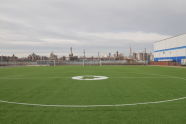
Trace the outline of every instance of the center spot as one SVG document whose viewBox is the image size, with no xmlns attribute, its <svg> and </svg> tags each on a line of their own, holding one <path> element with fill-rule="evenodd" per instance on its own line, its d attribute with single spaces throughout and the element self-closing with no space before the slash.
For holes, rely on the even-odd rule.
<svg viewBox="0 0 186 124">
<path fill-rule="evenodd" d="M 109 78 L 105 76 L 101 76 L 89 75 L 85 75 L 83 76 L 76 76 L 72 77 L 72 79 L 77 80 L 104 80 Z"/>
</svg>

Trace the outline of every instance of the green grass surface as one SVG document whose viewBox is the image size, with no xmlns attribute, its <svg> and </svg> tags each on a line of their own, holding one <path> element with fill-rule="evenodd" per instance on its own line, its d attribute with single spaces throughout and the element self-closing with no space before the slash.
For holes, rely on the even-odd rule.
<svg viewBox="0 0 186 124">
<path fill-rule="evenodd" d="M 100 105 L 127 104 L 154 101 L 158 101 L 178 98 L 186 96 L 186 68 L 157 67 L 145 66 L 87 66 L 83 67 L 79 66 L 57 66 L 55 67 L 24 67 L 4 68 L 0 68 L 0 100 L 15 102 L 39 104 L 46 104 L 50 105 L 52 104 L 59 105 L 63 104 L 68 105 Z M 83 108 L 71 108 L 49 107 L 30 106 L 0 103 L 0 124 L 182 124 L 186 123 L 186 99 L 183 100 L 165 103 L 132 106 L 116 107 Z M 106 76 L 110 79 L 102 80 L 73 80 L 72 76 L 81 76 L 83 75 L 89 75 Z"/>
</svg>

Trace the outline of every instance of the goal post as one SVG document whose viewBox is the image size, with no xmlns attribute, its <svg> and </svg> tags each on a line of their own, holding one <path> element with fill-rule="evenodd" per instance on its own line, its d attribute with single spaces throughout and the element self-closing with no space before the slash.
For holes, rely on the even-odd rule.
<svg viewBox="0 0 186 124">
<path fill-rule="evenodd" d="M 92 66 L 90 65 L 95 66 L 102 66 L 102 61 L 100 60 L 89 60 L 83 59 L 82 64 L 83 68 L 85 66 L 89 66 L 87 65 Z"/>
<path fill-rule="evenodd" d="M 99 65 L 102 66 L 102 62 L 100 58 L 99 63 Z"/>
<path fill-rule="evenodd" d="M 56 60 L 37 60 L 37 65 L 44 66 L 54 66 L 55 68 L 56 64 Z"/>
<path fill-rule="evenodd" d="M 83 68 L 85 65 L 85 60 L 83 58 Z"/>
</svg>

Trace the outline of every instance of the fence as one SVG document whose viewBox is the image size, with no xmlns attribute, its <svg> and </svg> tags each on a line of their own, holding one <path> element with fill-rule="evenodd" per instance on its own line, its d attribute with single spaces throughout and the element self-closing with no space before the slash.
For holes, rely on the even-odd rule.
<svg viewBox="0 0 186 124">
<path fill-rule="evenodd" d="M 69 61 L 65 60 L 67 61 L 51 60 L 39 60 L 35 62 L 15 62 L 17 61 L 13 62 L 0 62 L 0 66 L 30 66 L 28 65 L 35 66 L 47 66 L 64 65 L 85 65 L 83 66 L 90 65 L 141 65 L 148 64 L 144 61 L 137 61 L 121 60 L 83 60 Z"/>
<path fill-rule="evenodd" d="M 150 65 L 158 65 L 171 66 L 180 66 L 181 64 L 177 62 L 167 61 L 160 61 L 158 62 L 150 62 Z"/>
</svg>

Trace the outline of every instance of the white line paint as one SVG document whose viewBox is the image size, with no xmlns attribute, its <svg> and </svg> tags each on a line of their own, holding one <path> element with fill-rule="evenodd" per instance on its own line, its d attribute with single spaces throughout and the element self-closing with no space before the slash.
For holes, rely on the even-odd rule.
<svg viewBox="0 0 186 124">
<path fill-rule="evenodd" d="M 15 102 L 0 100 L 0 103 L 15 104 L 19 105 L 32 106 L 47 107 L 56 107 L 71 108 L 89 108 L 104 107 L 116 107 L 131 106 L 143 105 L 152 104 L 156 104 L 165 103 L 177 101 L 186 99 L 186 97 L 181 97 L 179 98 L 171 99 L 167 100 L 155 101 L 147 102 L 143 102 L 128 104 L 121 104 L 105 105 L 56 105 L 58 104 L 54 105 L 44 104 L 39 104 L 25 103 Z M 115 78 L 174 78 L 179 79 L 186 80 L 186 78 L 179 77 L 173 76 L 174 77 L 167 75 L 153 74 L 139 73 L 135 73 L 137 74 L 150 75 L 163 76 L 167 76 L 165 77 L 112 77 Z M 58 77 L 48 77 L 51 78 L 60 78 Z M 18 79 L 25 79 L 23 78 L 16 78 Z M 0 78 L 0 79 L 4 79 L 2 78 Z M 15 78 L 11 78 L 14 79 L 15 79 Z M 64 76 L 63 78 L 65 78 Z"/>
<path fill-rule="evenodd" d="M 145 75 L 149 75 L 153 76 L 151 75 L 158 76 L 165 76 L 166 79 L 166 77 L 169 78 L 175 78 L 179 79 L 186 80 L 186 78 L 174 76 L 166 75 L 159 74 L 149 73 L 151 74 L 143 73 L 135 73 L 131 72 L 134 74 L 140 74 Z M 161 78 L 163 77 L 158 77 Z"/>
<path fill-rule="evenodd" d="M 43 78 L 39 77 L 31 77 L 33 78 L 25 77 L 20 78 L 18 77 L 13 78 L 15 77 L 11 78 L 13 77 L 0 77 L 0 80 L 19 80 L 23 79 L 21 80 L 26 79 L 33 79 L 31 80 L 38 79 L 56 79 L 56 78 L 60 79 L 67 78 L 72 78 L 70 77 L 47 77 Z M 186 78 L 178 77 L 169 77 L 165 76 L 167 77 L 109 77 L 110 79 L 115 78 L 124 78 L 128 79 L 137 78 L 155 78 L 168 79 L 166 78 L 179 79 L 186 80 Z"/>
<path fill-rule="evenodd" d="M 109 78 L 105 76 L 101 76 L 89 75 L 85 75 L 83 76 L 76 76 L 72 77 L 72 79 L 77 80 L 104 80 Z M 84 77 L 92 77 L 92 79 L 84 79 Z"/>
<path fill-rule="evenodd" d="M 186 97 L 180 97 L 180 98 L 165 100 L 159 101 L 143 102 L 138 103 L 126 104 L 121 104 L 105 105 L 56 105 L 42 104 L 38 104 L 26 103 L 12 102 L 8 101 L 0 100 L 1 103 L 13 104 L 22 105 L 29 106 L 33 106 L 48 107 L 56 107 L 71 108 L 89 108 L 104 107 L 116 107 L 131 106 L 144 105 L 151 104 L 155 104 L 166 103 L 176 101 L 182 100 L 186 99 Z"/>
</svg>

